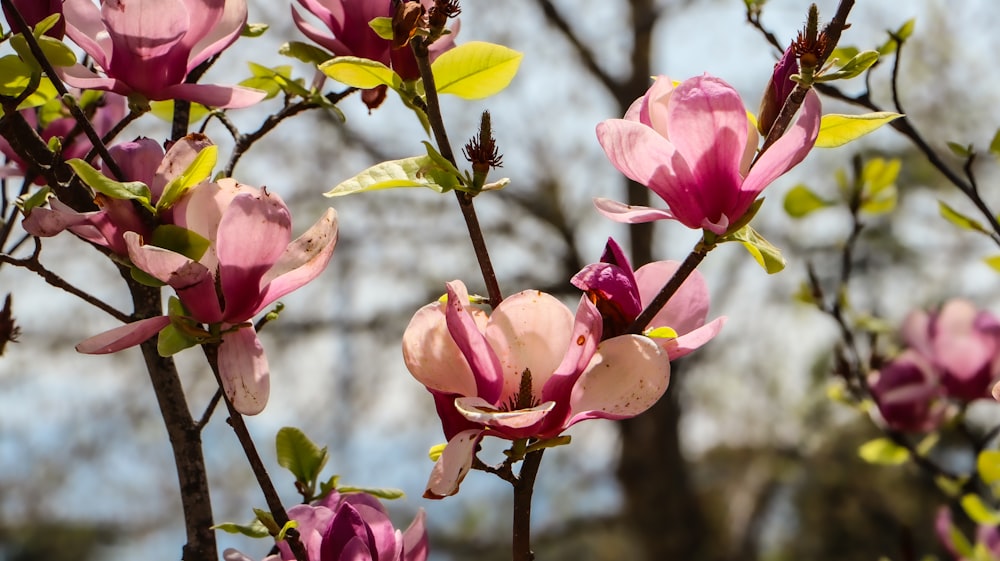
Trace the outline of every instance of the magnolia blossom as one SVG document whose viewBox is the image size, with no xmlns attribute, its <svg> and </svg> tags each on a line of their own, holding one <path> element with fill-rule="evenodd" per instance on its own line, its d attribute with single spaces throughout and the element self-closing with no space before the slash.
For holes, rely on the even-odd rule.
<svg viewBox="0 0 1000 561">
<path fill-rule="evenodd" d="M 906 432 L 927 432 L 936 429 L 944 419 L 947 407 L 943 400 L 944 394 L 938 373 L 918 352 L 907 350 L 877 371 L 871 374 L 868 381 L 872 396 L 881 416 L 889 428 Z"/>
<path fill-rule="evenodd" d="M 61 156 L 65 159 L 84 158 L 93 146 L 87 137 L 78 129 L 76 119 L 68 115 L 53 119 L 43 125 L 39 134 L 42 139 L 47 142 L 54 138 L 59 138 L 62 148 Z M 96 103 L 91 120 L 92 126 L 99 136 L 103 136 L 109 132 L 125 117 L 126 101 L 124 97 L 111 93 L 107 93 Z M 30 171 L 29 166 L 13 149 L 6 138 L 0 137 L 0 151 L 8 160 L 7 165 L 0 167 L 0 177 L 23 176 Z M 20 111 L 20 113 L 33 128 L 38 126 L 39 109 L 35 108 Z M 34 182 L 39 185 L 45 184 L 45 178 L 36 177 Z M 61 100 L 55 100 L 54 103 L 62 104 Z"/>
<path fill-rule="evenodd" d="M 324 32 L 308 22 L 293 6 L 292 11 L 293 20 L 302 33 L 337 56 L 352 56 L 377 61 L 391 67 L 405 80 L 415 80 L 420 77 L 413 54 L 409 46 L 393 50 L 391 41 L 382 38 L 370 27 L 369 22 L 377 17 L 393 17 L 392 0 L 296 0 L 298 4 L 314 16 L 327 28 Z M 432 61 L 443 52 L 455 47 L 454 38 L 460 29 L 457 21 L 449 34 L 441 37 L 429 46 L 429 56 Z M 370 110 L 378 107 L 386 96 L 386 86 L 363 91 L 363 99 Z M 422 0 L 424 7 L 428 9 L 434 4 L 433 0 Z"/>
<path fill-rule="evenodd" d="M 576 422 L 593 418 L 621 419 L 636 416 L 654 404 L 662 396 L 669 382 L 670 366 L 668 354 L 649 338 L 641 335 L 623 335 L 602 341 L 602 318 L 595 305 L 584 296 L 574 318 L 572 312 L 553 296 L 537 291 L 523 291 L 504 300 L 489 317 L 482 311 L 468 305 L 469 297 L 462 281 L 449 282 L 447 301 L 428 304 L 414 315 L 403 336 L 403 358 L 412 375 L 433 394 L 448 444 L 433 470 L 424 497 L 439 498 L 454 494 L 471 466 L 478 441 L 486 435 L 512 440 L 554 438 Z"/>
<path fill-rule="evenodd" d="M 571 279 L 571 283 L 585 292 L 604 318 L 603 330 L 605 339 L 625 333 L 630 325 L 655 297 L 681 265 L 675 261 L 660 261 L 647 264 L 634 271 L 621 248 L 613 239 L 609 238 L 600 263 L 587 265 Z M 700 272 L 695 269 L 664 307 L 655 316 L 647 328 L 652 329 L 667 327 L 676 331 L 677 337 L 658 337 L 654 338 L 669 355 L 671 360 L 682 357 L 708 342 L 719 333 L 727 318 L 721 317 L 705 324 L 709 308 L 709 295 L 706 283 Z"/>
<path fill-rule="evenodd" d="M 130 231 L 124 235 L 129 257 L 136 267 L 174 288 L 191 321 L 210 326 L 210 332 L 222 334 L 218 350 L 220 375 L 226 395 L 240 413 L 251 415 L 262 411 L 269 395 L 269 370 L 266 356 L 250 320 L 278 299 L 314 279 L 328 264 L 337 240 L 337 215 L 331 207 L 308 231 L 291 243 L 291 218 L 287 207 L 278 195 L 237 183 L 231 179 L 222 179 L 215 183 L 201 183 L 174 207 L 174 223 L 209 239 L 210 249 L 197 261 L 170 250 L 146 244 L 139 234 Z M 171 323 L 172 317 L 158 316 L 122 326 L 91 338 L 77 345 L 77 351 L 92 354 L 110 353 L 141 343 Z"/>
<path fill-rule="evenodd" d="M 67 229 L 86 240 L 109 249 L 117 255 L 128 256 L 128 249 L 124 237 L 125 232 L 135 232 L 144 237 L 151 236 L 154 225 L 142 217 L 132 201 L 113 198 L 98 194 L 95 200 L 101 208 L 97 211 L 83 213 L 77 212 L 55 198 L 50 199 L 50 208 L 34 208 L 22 223 L 25 230 L 30 234 L 41 237 L 53 236 Z M 140 181 L 149 187 L 154 205 L 158 201 L 166 184 L 172 179 L 186 170 L 201 150 L 212 143 L 201 134 L 191 134 L 173 143 L 165 155 L 158 142 L 145 138 L 112 146 L 108 150 L 121 169 L 124 181 Z M 162 222 L 168 222 L 172 211 L 166 211 L 159 217 Z M 106 176 L 112 175 L 105 165 L 103 171 Z"/>
<path fill-rule="evenodd" d="M 362 493 L 340 494 L 335 491 L 322 500 L 310 505 L 297 505 L 288 509 L 288 517 L 298 523 L 297 529 L 311 561 L 425 561 L 428 556 L 428 544 L 424 511 L 420 510 L 405 532 L 395 529 L 384 507 L 376 497 Z M 261 561 L 294 561 L 295 557 L 287 543 L 282 541 L 277 544 L 280 553 L 266 557 Z M 235 549 L 227 549 L 223 554 L 224 561 L 253 561 Z"/>
<path fill-rule="evenodd" d="M 969 401 L 990 396 L 990 389 L 1000 376 L 1000 321 L 990 312 L 978 310 L 972 302 L 961 299 L 954 299 L 947 302 L 937 312 L 914 311 L 904 320 L 902 331 L 904 340 L 909 347 L 921 355 L 938 371 L 941 384 L 949 397 L 963 401 Z"/>
<path fill-rule="evenodd" d="M 79 88 L 112 91 L 128 96 L 140 96 L 148 100 L 181 99 L 221 108 L 242 108 L 253 104 L 265 98 L 265 92 L 243 87 L 184 83 L 187 75 L 200 64 L 225 49 L 237 39 L 247 19 L 246 0 L 102 0 L 100 9 L 90 0 L 65 0 L 64 7 L 68 36 L 90 56 L 95 64 L 104 70 L 105 76 L 99 76 L 80 64 L 61 70 L 63 79 L 69 84 Z"/>
<path fill-rule="evenodd" d="M 28 25 L 33 27 L 50 15 L 57 13 L 61 15 L 63 11 L 63 0 L 11 0 L 14 6 Z M 61 17 L 52 28 L 46 31 L 45 35 L 61 40 L 65 32 L 65 19 Z M 24 33 L 22 29 L 5 4 L 2 9 L 11 30 L 16 33 Z"/>
<path fill-rule="evenodd" d="M 788 98 L 796 87 L 796 83 L 790 78 L 799 70 L 794 45 L 787 48 L 775 66 L 764 92 L 757 118 L 757 128 L 760 133 L 766 136 Z"/>
<path fill-rule="evenodd" d="M 619 222 L 636 223 L 667 219 L 677 220 L 689 228 L 706 230 L 721 235 L 743 217 L 765 187 L 800 162 L 813 146 L 819 130 L 820 102 L 814 91 L 807 95 L 797 120 L 751 167 L 757 148 L 759 135 L 747 117 L 747 111 L 737 92 L 724 81 L 706 74 L 686 80 L 675 86 L 669 77 L 660 76 L 643 97 L 634 102 L 623 119 L 606 120 L 597 126 L 597 136 L 611 163 L 629 178 L 648 187 L 666 202 L 669 210 L 632 206 L 602 198 L 595 199 L 595 206 L 606 216 Z"/>
</svg>

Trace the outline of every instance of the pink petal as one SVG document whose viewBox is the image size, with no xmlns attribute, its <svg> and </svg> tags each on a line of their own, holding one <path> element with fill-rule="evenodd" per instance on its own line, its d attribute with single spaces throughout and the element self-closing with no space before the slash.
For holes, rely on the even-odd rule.
<svg viewBox="0 0 1000 561">
<path fill-rule="evenodd" d="M 639 122 L 654 129 L 660 135 L 668 138 L 668 129 L 666 125 L 667 111 L 669 100 L 675 88 L 674 81 L 667 76 L 661 75 L 656 77 L 644 96 L 638 99 L 626 112 L 625 119 Z"/>
<path fill-rule="evenodd" d="M 997 340 L 991 335 L 975 330 L 975 321 L 980 312 L 971 301 L 955 299 L 949 301 L 942 307 L 933 324 L 934 362 L 959 379 L 969 379 L 974 377 L 997 355 Z"/>
<path fill-rule="evenodd" d="M 329 207 L 322 217 L 308 230 L 290 244 L 286 248 L 275 264 L 265 275 L 261 282 L 265 285 L 261 303 L 254 315 L 279 298 L 305 285 L 317 277 L 327 266 L 331 258 L 338 239 L 338 218 L 335 210 Z"/>
<path fill-rule="evenodd" d="M 225 318 L 231 323 L 238 323 L 249 320 L 258 308 L 261 296 L 261 280 L 282 254 L 288 245 L 291 233 L 291 218 L 287 207 L 278 195 L 262 191 L 259 195 L 241 194 L 235 197 L 223 214 L 215 244 L 219 263 L 219 276 L 225 303 Z"/>
<path fill-rule="evenodd" d="M 116 352 L 145 342 L 164 328 L 170 323 L 170 318 L 166 316 L 157 316 L 123 325 L 118 327 L 84 340 L 75 347 L 78 352 L 86 354 L 106 354 Z"/>
<path fill-rule="evenodd" d="M 708 323 L 703 326 L 692 330 L 673 339 L 654 339 L 669 355 L 670 360 L 674 360 L 680 358 L 701 347 L 713 339 L 721 330 L 728 318 L 723 316 Z"/>
<path fill-rule="evenodd" d="M 105 77 L 100 76 L 80 64 L 70 67 L 58 67 L 57 72 L 62 79 L 70 86 L 80 89 L 92 89 L 113 92 L 123 95 L 129 95 L 133 90 L 129 85 L 115 78 Z"/>
<path fill-rule="evenodd" d="M 134 141 L 121 143 L 109 147 L 109 152 L 122 171 L 124 181 L 140 181 L 148 186 L 152 186 L 155 172 L 163 159 L 164 155 L 163 149 L 158 142 L 150 138 L 140 137 Z M 102 167 L 104 174 L 109 177 L 113 177 L 105 163 Z"/>
<path fill-rule="evenodd" d="M 670 375 L 669 357 L 657 344 L 647 337 L 636 335 L 625 335 L 602 342 L 587 369 L 579 379 L 573 390 L 571 401 L 571 417 L 566 426 L 591 418 L 621 419 L 636 416 L 655 404 L 665 391 L 669 383 Z"/>
<path fill-rule="evenodd" d="M 165 86 L 182 82 L 186 74 L 186 64 L 187 54 L 177 47 L 190 26 L 190 15 L 182 0 L 160 0 L 154 5 L 150 2 L 132 2 L 128 0 L 105 0 L 102 4 L 102 15 L 113 45 L 112 55 L 105 69 L 109 75 L 125 82 L 135 90 L 152 99 L 165 99 L 160 93 Z"/>
<path fill-rule="evenodd" d="M 584 295 L 580 299 L 568 348 L 560 364 L 544 386 L 541 395 L 542 400 L 556 402 L 561 416 L 565 418 L 568 411 L 569 397 L 575 384 L 594 356 L 602 336 L 603 326 L 603 318 L 594 304 Z"/>
<path fill-rule="evenodd" d="M 63 4 L 63 16 L 67 23 L 66 34 L 90 56 L 100 68 L 107 68 L 108 58 L 110 51 L 110 43 L 107 39 L 106 31 L 99 8 L 90 0 L 65 0 Z M 97 39 L 104 35 L 106 45 L 101 44 Z"/>
<path fill-rule="evenodd" d="M 594 204 L 597 210 L 606 217 L 617 222 L 630 223 L 643 223 L 666 219 L 675 220 L 676 218 L 670 211 L 641 206 L 626 205 L 626 204 L 606 198 L 594 198 Z"/>
<path fill-rule="evenodd" d="M 262 346 L 252 325 L 225 334 L 218 350 L 219 368 L 224 392 L 237 411 L 245 415 L 256 415 L 264 409 L 269 395 L 269 366 Z"/>
<path fill-rule="evenodd" d="M 403 543 L 403 552 L 402 561 L 426 561 L 429 554 L 429 549 L 426 525 L 426 513 L 421 507 L 412 522 L 403 533 L 402 539 Z"/>
<path fill-rule="evenodd" d="M 101 211 L 96 211 L 89 213 L 78 213 L 71 210 L 67 211 L 40 207 L 31 210 L 30 214 L 22 220 L 22 226 L 30 235 L 41 237 L 51 237 L 71 227 L 88 223 L 94 214 Z"/>
<path fill-rule="evenodd" d="M 465 418 L 474 423 L 496 428 L 503 432 L 505 428 L 514 431 L 533 426 L 543 419 L 555 406 L 555 402 L 549 401 L 533 407 L 508 411 L 497 410 L 493 404 L 477 397 L 463 397 L 455 399 L 454 403 L 456 408 Z"/>
<path fill-rule="evenodd" d="M 619 171 L 634 181 L 648 186 L 662 168 L 672 168 L 677 150 L 672 142 L 644 124 L 620 119 L 610 119 L 598 124 L 596 130 L 598 139 L 608 158 Z"/>
<path fill-rule="evenodd" d="M 687 333 L 704 324 L 708 314 L 710 299 L 707 285 L 700 271 L 695 269 L 651 322 L 649 327 L 671 327 L 679 334 Z M 675 261 L 659 261 L 645 265 L 635 272 L 636 280 L 639 288 L 640 298 L 643 307 L 647 306 L 655 297 L 679 268 L 680 263 Z"/>
<path fill-rule="evenodd" d="M 218 269 L 218 261 L 215 250 L 219 227 L 223 214 L 236 196 L 245 193 L 259 195 L 260 189 L 239 183 L 230 178 L 224 178 L 214 182 L 201 184 L 189 191 L 173 208 L 173 220 L 176 225 L 194 231 L 211 242 L 211 246 L 200 261 L 210 270 Z"/>
<path fill-rule="evenodd" d="M 479 441 L 483 435 L 483 431 L 474 429 L 461 432 L 451 439 L 435 465 L 433 469 L 423 496 L 428 499 L 440 499 L 458 492 L 460 484 L 471 468 L 474 455 Z"/>
<path fill-rule="evenodd" d="M 224 109 L 238 109 L 248 107 L 261 101 L 268 95 L 263 91 L 241 86 L 227 86 L 208 84 L 195 84 L 179 83 L 163 88 L 161 94 L 154 99 L 182 99 L 202 104 L 210 107 Z"/>
<path fill-rule="evenodd" d="M 822 109 L 818 95 L 811 89 L 805 99 L 796 122 L 765 152 L 759 158 L 744 180 L 742 190 L 746 199 L 753 201 L 765 187 L 803 160 L 815 143 L 819 129 Z"/>
<path fill-rule="evenodd" d="M 516 398 L 524 372 L 531 371 L 532 396 L 541 396 L 541 390 L 562 361 L 569 346 L 574 327 L 574 316 L 565 305 L 553 296 L 536 290 L 528 290 L 513 295 L 505 299 L 490 316 L 485 335 L 500 362 L 503 371 L 504 385 L 499 401 L 506 402 Z"/>
<path fill-rule="evenodd" d="M 237 40 L 247 19 L 247 4 L 245 0 L 185 0 L 191 13 L 195 15 L 192 27 L 182 42 L 189 47 L 190 56 L 186 69 L 190 71 L 209 58 L 222 51 Z M 192 38 L 198 43 L 192 44 Z"/>
<path fill-rule="evenodd" d="M 124 238 L 128 251 L 129 258 L 136 267 L 174 288 L 182 302 L 196 320 L 207 323 L 216 323 L 222 321 L 222 317 L 214 278 L 209 270 L 203 265 L 175 252 L 150 245 L 142 245 L 140 236 L 134 232 L 125 232 Z"/>
<path fill-rule="evenodd" d="M 440 303 L 433 303 L 419 309 L 411 320 L 404 333 L 402 341 L 404 362 L 414 378 L 429 389 L 448 394 L 467 396 L 477 395 L 476 381 L 470 366 L 449 332 L 445 319 L 444 306 Z M 485 313 L 479 310 L 473 310 L 473 316 L 478 325 L 478 329 L 483 329 L 487 320 Z"/>
<path fill-rule="evenodd" d="M 474 319 L 467 311 L 465 306 L 468 301 L 468 292 L 463 282 L 457 280 L 447 283 L 448 298 L 445 308 L 448 331 L 468 363 L 476 381 L 476 395 L 492 403 L 497 402 L 504 387 L 504 371 L 496 353 L 490 345 Z"/>
<path fill-rule="evenodd" d="M 328 50 L 336 56 L 344 56 L 353 55 L 349 47 L 338 39 L 330 35 L 324 33 L 309 23 L 292 6 L 292 13 L 293 21 L 300 31 L 314 42 Z"/>
<path fill-rule="evenodd" d="M 200 134 L 189 134 L 173 143 L 162 157 L 154 171 L 152 182 L 148 184 L 155 200 L 159 199 L 167 183 L 184 172 L 191 164 L 203 149 L 213 144 L 208 138 Z"/>
</svg>

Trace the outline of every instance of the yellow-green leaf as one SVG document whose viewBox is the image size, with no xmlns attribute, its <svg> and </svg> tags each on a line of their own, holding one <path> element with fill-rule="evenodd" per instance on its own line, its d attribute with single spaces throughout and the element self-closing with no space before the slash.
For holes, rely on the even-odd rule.
<svg viewBox="0 0 1000 561">
<path fill-rule="evenodd" d="M 1000 157 L 1000 129 L 998 129 L 993 137 L 989 146 L 989 150 L 995 157 Z"/>
<path fill-rule="evenodd" d="M 983 259 L 984 263 L 996 271 L 1000 272 L 1000 255 L 988 257 Z"/>
<path fill-rule="evenodd" d="M 331 59 L 319 65 L 319 69 L 329 77 L 346 85 L 363 89 L 371 89 L 382 85 L 386 85 L 394 89 L 398 88 L 402 80 L 395 72 L 381 62 L 352 56 L 343 56 Z"/>
<path fill-rule="evenodd" d="M 484 42 L 473 41 L 463 44 L 440 55 L 431 65 L 438 93 L 451 94 L 466 99 L 479 99 L 491 96 L 505 89 L 516 74 L 524 54 L 503 46 Z"/>
<path fill-rule="evenodd" d="M 662 326 L 645 331 L 644 335 L 651 338 L 662 338 L 666 339 L 678 337 L 678 333 L 674 329 L 667 326 Z"/>
<path fill-rule="evenodd" d="M 824 200 L 803 184 L 799 184 L 792 188 L 786 195 L 784 201 L 784 209 L 792 218 L 801 218 L 815 211 L 833 205 L 830 201 Z"/>
<path fill-rule="evenodd" d="M 784 269 L 785 261 L 781 254 L 780 250 L 765 239 L 750 226 L 746 225 L 739 230 L 724 237 L 719 241 L 739 241 L 761 267 L 765 269 L 768 274 L 774 274 Z"/>
<path fill-rule="evenodd" d="M 0 95 L 15 97 L 21 94 L 31 81 L 32 71 L 31 67 L 20 60 L 19 56 L 13 55 L 8 55 L 0 58 Z"/>
<path fill-rule="evenodd" d="M 822 116 L 820 129 L 815 146 L 822 148 L 831 148 L 840 146 L 861 137 L 902 116 L 898 113 L 886 112 L 875 112 L 862 115 L 853 115 L 831 114 Z"/>
<path fill-rule="evenodd" d="M 454 176 L 440 169 L 430 156 L 424 155 L 380 163 L 339 184 L 324 194 L 328 197 L 341 196 L 361 192 L 393 188 L 424 187 L 440 192 L 453 188 L 457 185 L 457 180 Z M 448 177 L 452 178 L 449 182 Z"/>
<path fill-rule="evenodd" d="M 172 179 L 164 188 L 161 196 L 155 208 L 160 211 L 168 208 L 181 198 L 189 189 L 209 178 L 217 162 L 218 146 L 210 145 L 202 149 L 183 172 Z"/>
<path fill-rule="evenodd" d="M 172 124 L 174 111 L 174 100 L 164 100 L 162 101 L 150 101 L 151 112 L 155 117 Z M 188 124 L 190 126 L 200 121 L 209 115 L 212 111 L 202 104 L 191 102 L 190 104 Z"/>
<path fill-rule="evenodd" d="M 939 209 L 941 216 L 950 222 L 963 229 L 989 234 L 989 232 L 980 222 L 957 211 L 944 202 L 939 200 Z"/>
<path fill-rule="evenodd" d="M 1000 524 L 1000 514 L 987 506 L 978 495 L 969 493 L 963 496 L 960 503 L 969 518 L 978 524 L 995 526 Z"/>
<path fill-rule="evenodd" d="M 889 438 L 881 437 L 867 442 L 860 447 L 858 451 L 859 456 L 866 461 L 873 464 L 888 465 L 898 465 L 906 462 L 909 458 L 910 454 L 905 448 L 894 443 Z"/>
<path fill-rule="evenodd" d="M 978 455 L 977 460 L 977 469 L 979 476 L 986 484 L 991 486 L 1000 483 L 1000 451 L 994 450 L 985 450 Z"/>
</svg>

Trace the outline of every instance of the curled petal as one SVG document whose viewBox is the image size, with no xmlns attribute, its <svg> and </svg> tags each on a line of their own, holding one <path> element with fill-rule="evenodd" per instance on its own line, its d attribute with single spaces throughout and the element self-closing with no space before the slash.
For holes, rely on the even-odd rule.
<svg viewBox="0 0 1000 561">
<path fill-rule="evenodd" d="M 403 543 L 403 554 L 402 561 L 426 561 L 429 554 L 429 549 L 426 525 L 426 512 L 421 508 L 418 511 L 414 519 L 408 527 L 403 533 L 402 539 Z"/>
<path fill-rule="evenodd" d="M 534 426 L 546 416 L 555 406 L 555 402 L 549 401 L 534 407 L 509 411 L 498 410 L 490 403 L 480 398 L 474 397 L 455 398 L 455 407 L 465 418 L 475 423 L 501 429 L 510 429 L 516 431 Z"/>
<path fill-rule="evenodd" d="M 30 213 L 22 222 L 23 227 L 30 235 L 41 237 L 51 237 L 69 228 L 88 223 L 91 216 L 102 211 L 96 211 L 92 213 L 78 213 L 70 209 L 66 210 L 57 209 L 55 204 L 58 200 L 53 198 L 53 208 L 49 209 L 41 207 L 32 209 Z"/>
<path fill-rule="evenodd" d="M 98 66 L 106 69 L 110 50 L 110 45 L 99 8 L 90 0 L 66 0 L 63 4 L 63 15 L 67 24 L 66 34 L 90 56 Z M 107 43 L 106 47 L 99 42 L 100 37 Z"/>
<path fill-rule="evenodd" d="M 447 283 L 448 299 L 445 305 L 447 326 L 449 333 L 470 366 L 476 383 L 476 392 L 469 395 L 475 395 L 495 404 L 501 395 L 505 383 L 503 367 L 496 354 L 489 344 L 473 317 L 466 309 L 465 305 L 469 299 L 466 287 L 460 280 Z"/>
<path fill-rule="evenodd" d="M 325 269 L 331 258 L 338 239 L 338 220 L 336 211 L 329 207 L 322 217 L 308 230 L 286 247 L 273 266 L 265 275 L 261 282 L 266 285 L 257 313 L 272 302 L 312 281 Z"/>
<path fill-rule="evenodd" d="M 677 150 L 672 142 L 648 126 L 637 122 L 621 119 L 610 119 L 598 124 L 596 130 L 598 139 L 612 164 L 627 177 L 641 184 L 648 186 L 660 169 L 672 167 Z"/>
<path fill-rule="evenodd" d="M 182 83 L 169 86 L 163 89 L 161 97 L 165 99 L 181 99 L 203 104 L 210 107 L 225 109 L 239 109 L 251 106 L 263 100 L 267 96 L 266 92 L 252 88 L 241 86 L 226 86 L 210 84 L 192 84 Z"/>
<path fill-rule="evenodd" d="M 597 210 L 606 217 L 617 222 L 628 223 L 643 223 L 666 219 L 675 220 L 676 218 L 670 211 L 658 209 L 650 207 L 627 205 L 620 202 L 605 198 L 594 198 L 594 204 Z"/>
<path fill-rule="evenodd" d="M 450 440 L 438 460 L 433 469 L 423 496 L 428 499 L 440 499 L 458 492 L 460 484 L 471 468 L 474 454 L 479 441 L 483 435 L 483 431 L 479 429 L 462 431 Z"/>
<path fill-rule="evenodd" d="M 678 338 L 670 339 L 654 339 L 669 355 L 670 360 L 674 360 L 682 357 L 701 347 L 713 339 L 721 330 L 727 319 L 724 315 L 696 329 L 684 334 L 679 334 Z"/>
<path fill-rule="evenodd" d="M 820 101 L 815 91 L 810 90 L 804 101 L 797 120 L 769 149 L 762 154 L 746 177 L 741 190 L 744 198 L 752 202 L 763 189 L 777 178 L 802 161 L 814 145 L 819 131 L 822 110 Z"/>
<path fill-rule="evenodd" d="M 670 367 L 668 355 L 657 344 L 647 337 L 635 335 L 625 335 L 605 341 L 599 347 L 587 369 L 579 379 L 573 390 L 571 401 L 571 417 L 566 426 L 591 418 L 623 419 L 636 416 L 652 406 L 664 393 L 669 383 Z"/>
<path fill-rule="evenodd" d="M 404 361 L 408 369 L 415 378 L 429 389 L 434 391 L 465 396 L 476 395 L 476 380 L 472 371 L 462 352 L 449 333 L 442 304 L 432 303 L 418 310 L 411 320 L 403 335 L 403 353 Z M 478 319 L 477 330 L 485 327 L 486 319 L 485 314 L 480 311 L 473 317 Z"/>
<path fill-rule="evenodd" d="M 556 402 L 561 420 L 567 419 L 571 390 L 594 356 L 602 336 L 603 326 L 603 319 L 596 306 L 582 295 L 577 311 L 574 323 L 574 330 L 570 338 L 570 344 L 561 363 L 543 388 L 541 395 L 543 400 Z"/>
<path fill-rule="evenodd" d="M 220 375 L 224 392 L 237 411 L 245 415 L 256 415 L 264 409 L 269 395 L 269 366 L 262 346 L 252 326 L 246 326 L 223 335 L 223 340 L 218 349 L 218 356 Z"/>
<path fill-rule="evenodd" d="M 117 327 L 113 329 L 87 339 L 75 346 L 78 352 L 86 354 L 106 354 L 116 352 L 143 343 L 171 323 L 168 316 L 156 316 Z"/>
<path fill-rule="evenodd" d="M 235 42 L 247 20 L 248 12 L 246 0 L 185 0 L 193 13 L 200 13 L 184 40 L 184 45 L 190 47 L 190 58 L 187 65 L 189 71 Z M 192 40 L 198 41 L 192 47 Z M 193 27 L 200 24 L 201 28 Z M 205 13 L 207 7 L 210 13 Z"/>
</svg>

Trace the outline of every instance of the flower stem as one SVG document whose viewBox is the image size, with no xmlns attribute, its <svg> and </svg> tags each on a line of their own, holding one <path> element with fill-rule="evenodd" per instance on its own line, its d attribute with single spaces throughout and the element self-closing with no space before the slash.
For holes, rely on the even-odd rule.
<svg viewBox="0 0 1000 561">
<path fill-rule="evenodd" d="M 412 39 L 411 44 L 424 86 L 426 98 L 426 114 L 441 155 L 454 165 L 458 166 L 448 138 L 441 112 L 427 47 L 422 37 Z M 472 195 L 456 190 L 455 193 L 463 215 L 484 280 L 488 293 L 491 307 L 495 309 L 499 305 L 503 298 L 475 209 Z"/>
<path fill-rule="evenodd" d="M 258 452 L 241 413 L 236 410 L 228 396 L 223 391 L 223 399 L 228 410 L 229 418 L 228 422 L 232 427 L 243 448 L 249 464 L 265 497 L 266 502 L 276 524 L 283 529 L 289 521 L 287 514 Z M 286 533 L 286 539 L 297 561 L 309 561 L 308 555 L 303 544 L 299 539 L 298 531 L 291 527 Z M 206 344 L 201 347 L 221 389 L 222 382 L 218 364 L 218 344 Z"/>
<path fill-rule="evenodd" d="M 643 310 L 628 328 L 627 333 L 639 334 L 643 332 L 655 316 L 666 304 L 707 255 L 715 246 L 715 242 L 708 242 L 703 235 L 702 240 L 698 242 L 693 250 L 682 263 L 678 269 L 656 296 Z"/>
<path fill-rule="evenodd" d="M 530 542 L 531 503 L 534 485 L 544 450 L 542 449 L 527 454 L 523 462 L 517 479 L 514 485 L 513 530 L 512 561 L 534 561 L 534 556 Z"/>
</svg>

